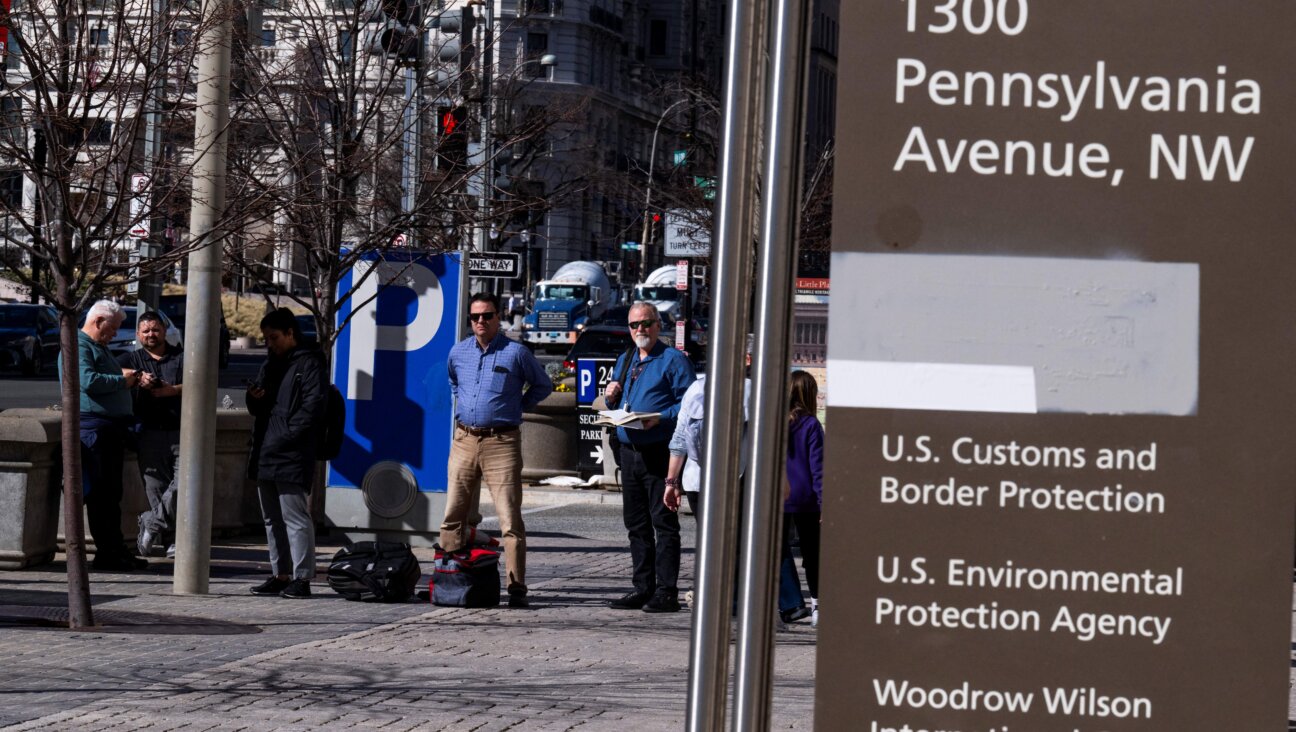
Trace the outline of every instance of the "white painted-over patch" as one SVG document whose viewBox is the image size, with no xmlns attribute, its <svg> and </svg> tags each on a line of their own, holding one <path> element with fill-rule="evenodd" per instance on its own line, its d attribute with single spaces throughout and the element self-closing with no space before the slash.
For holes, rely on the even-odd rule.
<svg viewBox="0 0 1296 732">
<path fill-rule="evenodd" d="M 850 283 L 850 287 L 833 287 L 830 301 L 828 394 L 830 406 L 861 406 L 916 409 L 1190 415 L 1197 411 L 1199 370 L 1200 274 L 1198 264 L 1046 258 L 862 253 L 834 253 L 832 263 L 833 283 Z M 1033 404 L 1021 394 L 1031 384 Z"/>
<path fill-rule="evenodd" d="M 830 358 L 828 364 L 829 406 L 931 410 L 1031 413 L 1037 412 L 1034 372 L 1030 367 L 982 365 L 835 360 Z"/>
</svg>

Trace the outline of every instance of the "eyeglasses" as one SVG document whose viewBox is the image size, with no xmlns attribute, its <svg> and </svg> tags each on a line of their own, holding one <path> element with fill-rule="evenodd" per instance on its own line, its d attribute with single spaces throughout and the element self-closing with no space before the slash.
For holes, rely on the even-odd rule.
<svg viewBox="0 0 1296 732">
<path fill-rule="evenodd" d="M 630 330 L 644 329 L 648 329 L 658 322 L 656 319 L 646 319 L 644 320 L 628 322 L 628 326 Z"/>
<path fill-rule="evenodd" d="M 476 322 L 480 321 L 489 322 L 496 316 L 496 312 L 492 311 L 487 312 L 470 314 L 468 317 L 471 322 Z"/>
</svg>

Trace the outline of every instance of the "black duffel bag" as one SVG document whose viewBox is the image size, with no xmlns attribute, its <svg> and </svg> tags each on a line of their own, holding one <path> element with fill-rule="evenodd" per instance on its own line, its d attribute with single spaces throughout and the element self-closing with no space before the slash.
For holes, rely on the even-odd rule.
<svg viewBox="0 0 1296 732">
<path fill-rule="evenodd" d="M 327 574 L 327 582 L 332 589 L 349 600 L 369 602 L 404 602 L 412 597 L 421 575 L 421 566 L 407 543 L 363 541 L 341 549 L 335 554 Z"/>
</svg>

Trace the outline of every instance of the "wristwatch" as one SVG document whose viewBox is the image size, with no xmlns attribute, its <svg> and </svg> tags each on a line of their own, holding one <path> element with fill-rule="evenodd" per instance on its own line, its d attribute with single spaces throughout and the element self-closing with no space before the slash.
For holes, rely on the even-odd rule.
<svg viewBox="0 0 1296 732">
<path fill-rule="evenodd" d="M 680 480 L 676 478 L 665 478 L 665 485 L 668 487 L 679 488 L 681 484 Z"/>
</svg>

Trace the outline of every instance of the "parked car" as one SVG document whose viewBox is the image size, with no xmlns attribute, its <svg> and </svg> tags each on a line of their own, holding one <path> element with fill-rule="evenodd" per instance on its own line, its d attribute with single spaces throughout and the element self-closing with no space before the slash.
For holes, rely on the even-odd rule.
<svg viewBox="0 0 1296 732">
<path fill-rule="evenodd" d="M 159 302 L 159 310 L 171 320 L 181 332 L 182 339 L 185 323 L 186 295 L 162 295 Z M 220 315 L 218 343 L 219 350 L 218 361 L 219 368 L 224 368 L 228 366 L 230 349 L 230 333 L 222 310 Z"/>
<path fill-rule="evenodd" d="M 59 329 L 57 311 L 52 307 L 45 305 L 6 303 L 0 305 L 0 367 L 18 367 L 24 375 L 38 375 L 47 364 L 56 363 L 59 346 Z"/>
<path fill-rule="evenodd" d="M 135 306 L 123 306 L 122 310 L 125 316 L 116 336 L 106 345 L 112 356 L 117 357 L 139 349 L 139 345 L 136 340 L 137 317 L 140 309 Z M 158 312 L 164 324 L 167 343 L 173 347 L 178 349 L 183 347 L 182 333 L 165 312 Z M 79 325 L 84 325 L 87 316 L 83 313 L 79 321 Z"/>
</svg>

